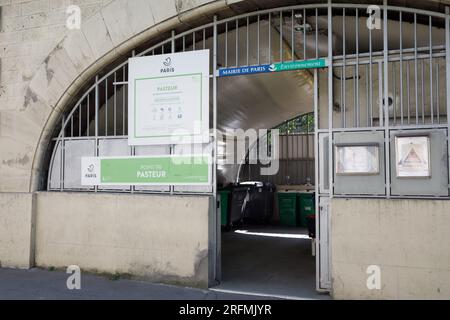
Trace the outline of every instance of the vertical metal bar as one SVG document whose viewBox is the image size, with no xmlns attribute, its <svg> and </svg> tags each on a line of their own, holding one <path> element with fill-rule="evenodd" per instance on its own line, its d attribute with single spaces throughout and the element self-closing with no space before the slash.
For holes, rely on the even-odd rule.
<svg viewBox="0 0 450 320">
<path fill-rule="evenodd" d="M 436 109 L 437 123 L 440 124 L 440 86 L 439 71 L 440 73 L 439 66 L 439 59 L 437 59 L 436 62 L 436 87 Z"/>
<path fill-rule="evenodd" d="M 288 184 L 290 184 L 290 176 L 289 172 L 290 168 L 290 156 L 289 151 L 290 153 L 289 142 L 290 142 L 289 131 L 288 131 L 285 136 L 286 144 L 286 171 L 289 178 Z M 286 121 L 286 125 L 288 122 L 289 121 Z"/>
<path fill-rule="evenodd" d="M 305 60 L 307 59 L 306 44 L 307 39 L 306 36 L 306 10 L 304 7 L 303 12 L 303 52 L 304 50 L 303 59 Z"/>
<path fill-rule="evenodd" d="M 105 136 L 108 136 L 108 77 L 106 77 L 105 82 Z"/>
<path fill-rule="evenodd" d="M 257 63 L 259 66 L 260 62 L 260 15 L 258 15 L 257 20 Z"/>
<path fill-rule="evenodd" d="M 392 66 L 393 84 L 393 123 L 395 126 L 396 122 L 396 105 L 397 101 L 396 97 L 397 93 L 396 76 L 396 71 L 395 62 L 392 62 Z M 390 120 L 389 118 L 388 121 Z M 388 111 L 389 113 L 389 110 Z"/>
<path fill-rule="evenodd" d="M 172 30 L 171 35 L 171 52 L 174 53 L 175 51 L 175 30 Z M 170 146 L 169 144 L 169 152 L 171 155 L 174 154 L 175 150 L 175 144 L 171 144 Z M 170 187 L 169 185 L 170 194 L 173 195 L 175 188 L 172 184 Z M 195 51 L 195 33 L 193 33 L 193 47 Z M 133 185 L 132 190 L 136 189 L 135 188 Z M 135 152 L 135 150 L 132 151 Z"/>
<path fill-rule="evenodd" d="M 407 63 L 406 75 L 407 81 L 407 95 L 406 93 L 407 101 L 407 123 L 408 125 L 411 124 L 411 108 L 410 106 L 411 102 L 411 98 L 410 77 L 410 64 L 408 60 Z"/>
<path fill-rule="evenodd" d="M 113 85 L 114 91 L 114 136 L 118 135 L 117 134 L 117 99 L 117 94 L 116 85 Z M 117 80 L 116 72 L 114 72 L 114 82 L 118 81 Z"/>
<path fill-rule="evenodd" d="M 445 29 L 446 55 L 446 110 L 447 132 L 448 135 L 450 132 L 450 122 L 449 118 L 450 114 L 450 8 L 446 6 L 445 11 L 446 14 Z M 447 150 L 450 150 L 450 139 L 447 138 L 448 148 Z M 449 171 L 449 180 L 450 182 L 450 169 Z M 448 152 L 448 157 L 450 157 L 450 152 Z M 447 167 L 449 163 L 447 160 Z"/>
<path fill-rule="evenodd" d="M 424 61 L 422 58 L 421 63 L 421 105 L 422 119 L 422 123 L 425 124 L 425 92 L 424 85 L 425 87 L 424 80 Z"/>
<path fill-rule="evenodd" d="M 123 135 L 127 135 L 126 128 L 126 120 L 125 122 L 126 117 L 125 106 L 126 106 L 125 93 L 127 87 L 128 86 L 124 85 L 122 87 L 122 133 Z M 123 78 L 124 82 L 126 78 L 126 69 L 127 68 L 123 67 Z"/>
<path fill-rule="evenodd" d="M 214 28 L 213 32 L 214 36 L 213 43 L 213 105 L 213 130 L 214 134 L 213 157 L 213 198 L 214 204 L 213 209 L 216 217 L 217 207 L 217 152 L 218 148 L 217 137 L 217 92 L 218 88 L 217 83 L 217 39 L 218 35 L 217 30 L 217 16 L 214 16 Z M 219 224 L 216 221 L 216 240 L 217 246 L 216 259 L 215 278 L 220 280 L 221 276 L 221 259 L 220 228 Z"/>
<path fill-rule="evenodd" d="M 379 127 L 383 127 L 384 125 L 383 106 L 384 102 L 383 99 L 384 95 L 383 90 L 383 68 L 382 63 L 380 60 L 378 63 L 378 82 L 379 88 L 378 92 L 379 96 Z"/>
<path fill-rule="evenodd" d="M 71 127 L 71 137 L 74 137 L 74 128 L 73 130 L 74 123 L 73 118 L 74 114 L 73 113 L 70 117 Z"/>
<path fill-rule="evenodd" d="M 355 69 L 356 73 L 354 78 L 354 82 L 356 85 L 356 91 L 355 96 L 356 94 L 355 105 L 355 114 L 356 118 L 355 125 L 357 127 L 359 127 L 360 119 L 359 96 L 359 11 L 357 7 L 356 10 L 356 27 L 355 25 L 356 31 L 356 64 Z"/>
<path fill-rule="evenodd" d="M 330 198 L 333 198 L 334 193 L 333 178 L 333 139 L 334 141 L 333 134 L 333 38 L 332 15 L 332 11 L 331 0 L 328 0 L 328 14 L 327 18 L 328 28 L 328 58 L 329 62 L 328 73 L 328 132 L 329 136 L 328 141 L 328 153 L 329 187 L 329 192 Z"/>
<path fill-rule="evenodd" d="M 78 130 L 79 129 L 78 135 L 79 137 L 83 136 L 81 134 L 81 128 L 82 112 L 82 103 L 80 103 L 79 106 L 78 110 L 79 118 L 79 126 Z"/>
<path fill-rule="evenodd" d="M 358 127 L 359 105 L 358 107 L 357 100 L 357 81 L 358 83 L 357 74 L 357 69 L 359 66 L 360 65 L 356 64 L 353 69 L 353 94 L 354 114 L 354 126 L 357 127 Z"/>
<path fill-rule="evenodd" d="M 175 30 L 172 30 L 171 33 L 171 52 L 174 53 L 175 53 Z"/>
<path fill-rule="evenodd" d="M 98 143 L 99 139 L 98 140 L 99 132 L 99 97 L 99 77 L 100 76 L 96 75 L 95 84 L 95 148 L 94 153 L 95 151 L 95 157 L 98 157 L 99 155 Z M 98 192 L 98 186 L 95 186 L 95 192 Z"/>
<path fill-rule="evenodd" d="M 373 50 L 372 43 L 372 30 L 373 29 L 369 28 L 369 85 L 370 83 L 369 90 L 369 99 L 370 105 L 369 103 L 370 110 L 369 115 L 370 113 L 370 123 L 368 123 L 368 126 L 372 127 L 373 125 L 373 85 L 374 87 L 373 80 L 373 69 L 372 64 L 373 60 L 372 51 Z"/>
<path fill-rule="evenodd" d="M 319 29 L 318 24 L 318 8 L 316 8 L 315 11 L 315 50 L 316 60 L 319 57 L 318 42 Z"/>
<path fill-rule="evenodd" d="M 206 28 L 204 28 L 203 31 L 203 48 L 205 51 L 206 47 Z"/>
<path fill-rule="evenodd" d="M 236 65 L 237 68 L 239 65 L 239 28 L 238 19 L 236 19 L 235 39 L 236 45 L 235 43 L 236 48 L 235 48 L 236 50 L 235 55 L 236 55 L 235 59 Z"/>
<path fill-rule="evenodd" d="M 186 50 L 186 38 L 187 37 L 183 36 L 182 41 L 182 45 L 183 49 L 182 50 L 184 53 Z"/>
<path fill-rule="evenodd" d="M 268 48 L 269 64 L 271 64 L 272 60 L 271 42 L 272 27 L 271 26 L 271 12 L 269 12 L 268 21 L 268 28 L 269 26 L 268 35 Z"/>
<path fill-rule="evenodd" d="M 433 52 L 432 45 L 433 47 L 432 34 L 432 18 L 433 17 L 429 16 L 429 67 L 430 89 L 429 87 L 430 93 L 430 107 L 431 111 L 430 115 L 431 119 L 431 124 L 434 124 L 434 98 L 433 93 L 434 95 L 433 88 L 433 58 L 432 56 Z"/>
<path fill-rule="evenodd" d="M 404 111 L 403 90 L 403 22 L 402 11 L 400 11 L 399 14 L 399 21 L 400 35 L 399 33 L 400 39 L 400 115 L 401 119 L 400 121 L 402 126 L 404 123 Z"/>
<path fill-rule="evenodd" d="M 344 111 L 345 105 L 343 105 L 344 98 L 343 98 L 345 94 L 343 86 L 344 84 L 344 71 L 342 66 L 341 69 L 341 75 L 339 83 L 340 83 L 340 99 L 339 103 L 340 109 L 341 127 L 344 127 Z"/>
<path fill-rule="evenodd" d="M 87 135 L 85 136 L 89 137 L 90 135 L 90 92 L 87 96 Z"/>
<path fill-rule="evenodd" d="M 385 101 L 384 105 L 385 109 L 385 155 L 386 191 L 386 195 L 389 200 L 391 192 L 390 189 L 390 147 L 389 140 L 390 142 L 389 133 L 389 110 L 388 106 L 389 92 L 389 72 L 388 49 L 389 51 L 388 42 L 388 9 L 387 0 L 383 0 L 383 8 L 384 12 L 383 25 L 383 40 L 384 56 L 384 97 Z"/>
<path fill-rule="evenodd" d="M 294 10 L 291 10 L 291 60 L 294 61 L 295 51 L 295 38 L 294 27 L 295 29 L 294 22 L 295 17 L 294 14 Z"/>
<path fill-rule="evenodd" d="M 193 41 L 192 39 L 193 43 L 193 49 L 195 52 L 196 48 L 196 32 L 193 32 Z"/>
<path fill-rule="evenodd" d="M 346 12 L 344 7 L 343 10 L 342 24 L 343 52 L 343 57 L 342 76 L 341 74 L 343 85 L 343 108 L 341 111 L 343 117 L 342 126 L 344 128 L 346 128 L 346 106 L 347 108 L 346 99 L 346 47 Z"/>
<path fill-rule="evenodd" d="M 131 156 L 135 156 L 136 154 L 136 146 L 131 146 L 130 150 Z M 136 186 L 135 185 L 131 185 L 130 187 L 132 195 L 133 194 L 134 194 L 136 190 Z"/>
<path fill-rule="evenodd" d="M 280 22 L 279 27 L 280 25 L 280 32 L 279 30 L 280 36 L 280 49 L 279 54 L 280 52 L 280 57 L 279 61 L 282 62 L 283 62 L 283 13 L 281 10 L 279 13 L 280 18 Z"/>
<path fill-rule="evenodd" d="M 249 39 L 249 17 L 247 17 L 246 34 L 246 65 L 249 66 L 249 44 L 250 46 Z"/>
<path fill-rule="evenodd" d="M 419 123 L 419 118 L 418 111 L 419 113 L 418 85 L 418 60 L 417 54 L 418 56 L 417 47 L 417 15 L 418 14 L 414 13 L 414 64 L 415 88 L 414 92 L 415 96 L 415 103 L 416 121 L 416 125 L 420 124 Z"/>
<path fill-rule="evenodd" d="M 225 25 L 225 67 L 228 67 L 228 22 L 226 22 Z"/>
<path fill-rule="evenodd" d="M 333 157 L 333 98 L 333 41 L 332 14 L 332 5 L 331 0 L 327 0 L 327 5 L 328 15 L 327 19 L 328 27 L 328 58 L 329 62 L 328 71 L 328 110 L 329 114 L 328 121 L 328 159 L 329 181 L 329 198 L 331 200 L 326 202 L 330 204 L 333 197 L 334 190 L 333 183 L 333 165 L 332 161 Z M 321 256 L 323 257 L 322 250 L 328 242 L 320 244 L 323 237 L 321 228 L 320 228 L 322 217 L 327 223 L 328 226 L 330 222 L 328 214 L 324 218 L 321 214 L 322 211 L 319 206 L 319 201 L 316 199 L 316 228 L 317 232 L 316 251 L 316 286 L 317 290 L 326 289 L 322 287 L 328 287 L 329 274 L 322 274 L 322 264 L 329 265 L 328 261 L 322 261 Z M 331 249 L 329 245 L 325 253 L 329 255 Z M 327 228 L 324 230 L 325 234 L 325 239 L 327 239 Z"/>
<path fill-rule="evenodd" d="M 59 137 L 57 143 L 59 143 L 60 149 L 60 191 L 63 191 L 64 189 L 64 151 L 65 143 L 64 145 L 65 129 L 65 116 L 63 115 L 61 121 L 62 119 L 62 125 L 61 140 Z"/>
<path fill-rule="evenodd" d="M 371 123 L 370 104 L 369 89 L 369 85 L 372 86 L 372 83 L 369 84 L 369 65 L 365 65 L 365 80 L 366 98 L 366 122 L 367 120 L 366 126 L 369 127 L 371 126 L 370 121 Z"/>
</svg>

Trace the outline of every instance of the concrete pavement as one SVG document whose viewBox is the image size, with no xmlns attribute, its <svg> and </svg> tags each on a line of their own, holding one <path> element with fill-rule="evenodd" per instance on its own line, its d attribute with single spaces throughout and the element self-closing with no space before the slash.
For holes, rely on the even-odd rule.
<svg viewBox="0 0 450 320">
<path fill-rule="evenodd" d="M 122 279 L 112 280 L 101 276 L 86 274 L 81 275 L 81 290 L 68 290 L 66 285 L 67 279 L 71 275 L 61 271 L 53 271 L 38 269 L 25 270 L 5 269 L 0 269 L 0 300 L 116 300 L 191 300 L 250 300 L 271 299 L 268 297 L 261 297 L 237 294 L 217 292 L 210 290 L 205 290 L 150 283 L 142 281 Z"/>
</svg>

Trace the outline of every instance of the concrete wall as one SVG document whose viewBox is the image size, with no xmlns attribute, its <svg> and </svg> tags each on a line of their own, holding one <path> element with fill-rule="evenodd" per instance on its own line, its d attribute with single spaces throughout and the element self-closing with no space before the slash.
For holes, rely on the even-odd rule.
<svg viewBox="0 0 450 320">
<path fill-rule="evenodd" d="M 211 22 L 213 15 L 229 9 L 241 1 L 210 0 L 5 0 L 0 0 L 0 183 L 1 204 L 0 209 L 0 247 L 0 260 L 4 265 L 20 267 L 33 265 L 28 256 L 31 251 L 30 241 L 22 233 L 29 234 L 31 229 L 31 196 L 45 181 L 46 154 L 56 125 L 62 112 L 69 107 L 68 103 L 94 74 L 136 46 L 174 28 L 187 27 L 192 23 Z M 67 8 L 72 4 L 81 7 L 81 29 L 70 30 L 66 28 Z M 22 193 L 13 197 L 9 193 Z M 23 230 L 17 231 L 21 225 Z"/>
<path fill-rule="evenodd" d="M 28 268 L 33 264 L 34 234 L 34 221 L 33 198 L 33 194 L 0 193 L 0 267 L 9 267 Z"/>
<path fill-rule="evenodd" d="M 208 280 L 208 215 L 209 201 L 207 197 L 171 197 L 144 195 L 72 193 L 38 193 L 36 207 L 36 265 L 40 267 L 64 268 L 70 265 L 78 265 L 82 270 L 99 273 L 128 274 L 158 282 L 173 283 L 207 288 Z"/>
<path fill-rule="evenodd" d="M 333 199 L 332 206 L 330 239 L 331 243 L 331 260 L 333 296 L 338 299 L 450 299 L 450 201 L 401 200 Z M 378 265 L 381 269 L 381 290 L 368 290 L 366 283 L 369 276 L 366 272 L 369 265 Z"/>
</svg>

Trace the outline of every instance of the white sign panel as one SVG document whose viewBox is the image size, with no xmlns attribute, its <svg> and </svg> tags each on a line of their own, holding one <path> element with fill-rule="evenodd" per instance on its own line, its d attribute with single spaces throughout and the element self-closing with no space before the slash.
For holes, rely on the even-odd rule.
<svg viewBox="0 0 450 320">
<path fill-rule="evenodd" d="M 336 146 L 336 174 L 341 175 L 373 175 L 379 173 L 379 155 L 378 151 L 379 147 L 376 145 L 369 145 L 365 146 Z"/>
<path fill-rule="evenodd" d="M 429 148 L 430 141 L 428 136 L 417 136 L 415 137 L 396 137 L 395 140 L 396 155 L 397 177 L 401 177 L 405 178 L 410 177 L 431 177 L 430 158 L 430 146 Z"/>
<path fill-rule="evenodd" d="M 209 120 L 209 50 L 194 51 L 133 58 L 129 59 L 129 77 L 128 81 L 129 97 L 129 139 L 129 145 L 150 145 L 204 143 L 208 142 Z"/>
<path fill-rule="evenodd" d="M 92 186 L 99 185 L 100 181 L 100 158 L 98 157 L 82 157 L 81 161 L 81 185 L 84 186 Z"/>
</svg>

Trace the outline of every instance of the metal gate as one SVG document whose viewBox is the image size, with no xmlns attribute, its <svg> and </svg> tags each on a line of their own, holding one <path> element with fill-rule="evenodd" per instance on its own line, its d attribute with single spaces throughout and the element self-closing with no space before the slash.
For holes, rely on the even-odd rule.
<svg viewBox="0 0 450 320">
<path fill-rule="evenodd" d="M 443 13 L 391 6 L 385 1 L 374 1 L 375 6 L 326 2 L 318 4 L 300 5 L 253 12 L 209 23 L 179 34 L 172 33 L 167 39 L 140 52 L 132 51 L 129 56 L 144 56 L 204 49 L 210 49 L 212 63 L 210 77 L 213 91 L 211 109 L 213 117 L 211 140 L 214 163 L 217 159 L 218 81 L 224 69 L 324 58 L 328 59 L 328 66 L 322 69 L 296 70 L 296 76 L 303 79 L 312 79 L 313 108 L 315 120 L 315 176 L 318 241 L 317 246 L 317 290 L 331 290 L 328 232 L 332 197 L 352 197 L 405 198 L 405 195 L 394 195 L 391 191 L 391 135 L 394 130 L 443 130 L 447 136 L 450 124 L 447 117 L 450 106 L 450 82 L 447 78 L 450 73 L 450 21 L 449 8 Z M 170 154 L 176 153 L 180 146 L 172 145 L 153 147 L 127 147 L 127 80 L 128 61 L 106 72 L 98 75 L 61 122 L 61 127 L 55 139 L 49 170 L 47 190 L 52 191 L 128 192 L 135 193 L 141 192 L 169 194 L 201 194 L 212 198 L 213 204 L 217 203 L 217 171 L 213 168 L 213 184 L 212 188 L 174 187 L 149 188 L 137 187 L 82 188 L 77 176 L 80 156 Z M 336 193 L 333 163 L 333 148 L 336 135 L 348 132 L 377 132 L 383 135 L 385 172 L 383 194 L 364 195 Z M 211 279 L 220 279 L 220 226 L 216 206 L 212 204 L 210 217 Z M 414 197 L 430 198 L 427 194 Z M 439 197 L 448 198 L 448 193 Z"/>
</svg>

